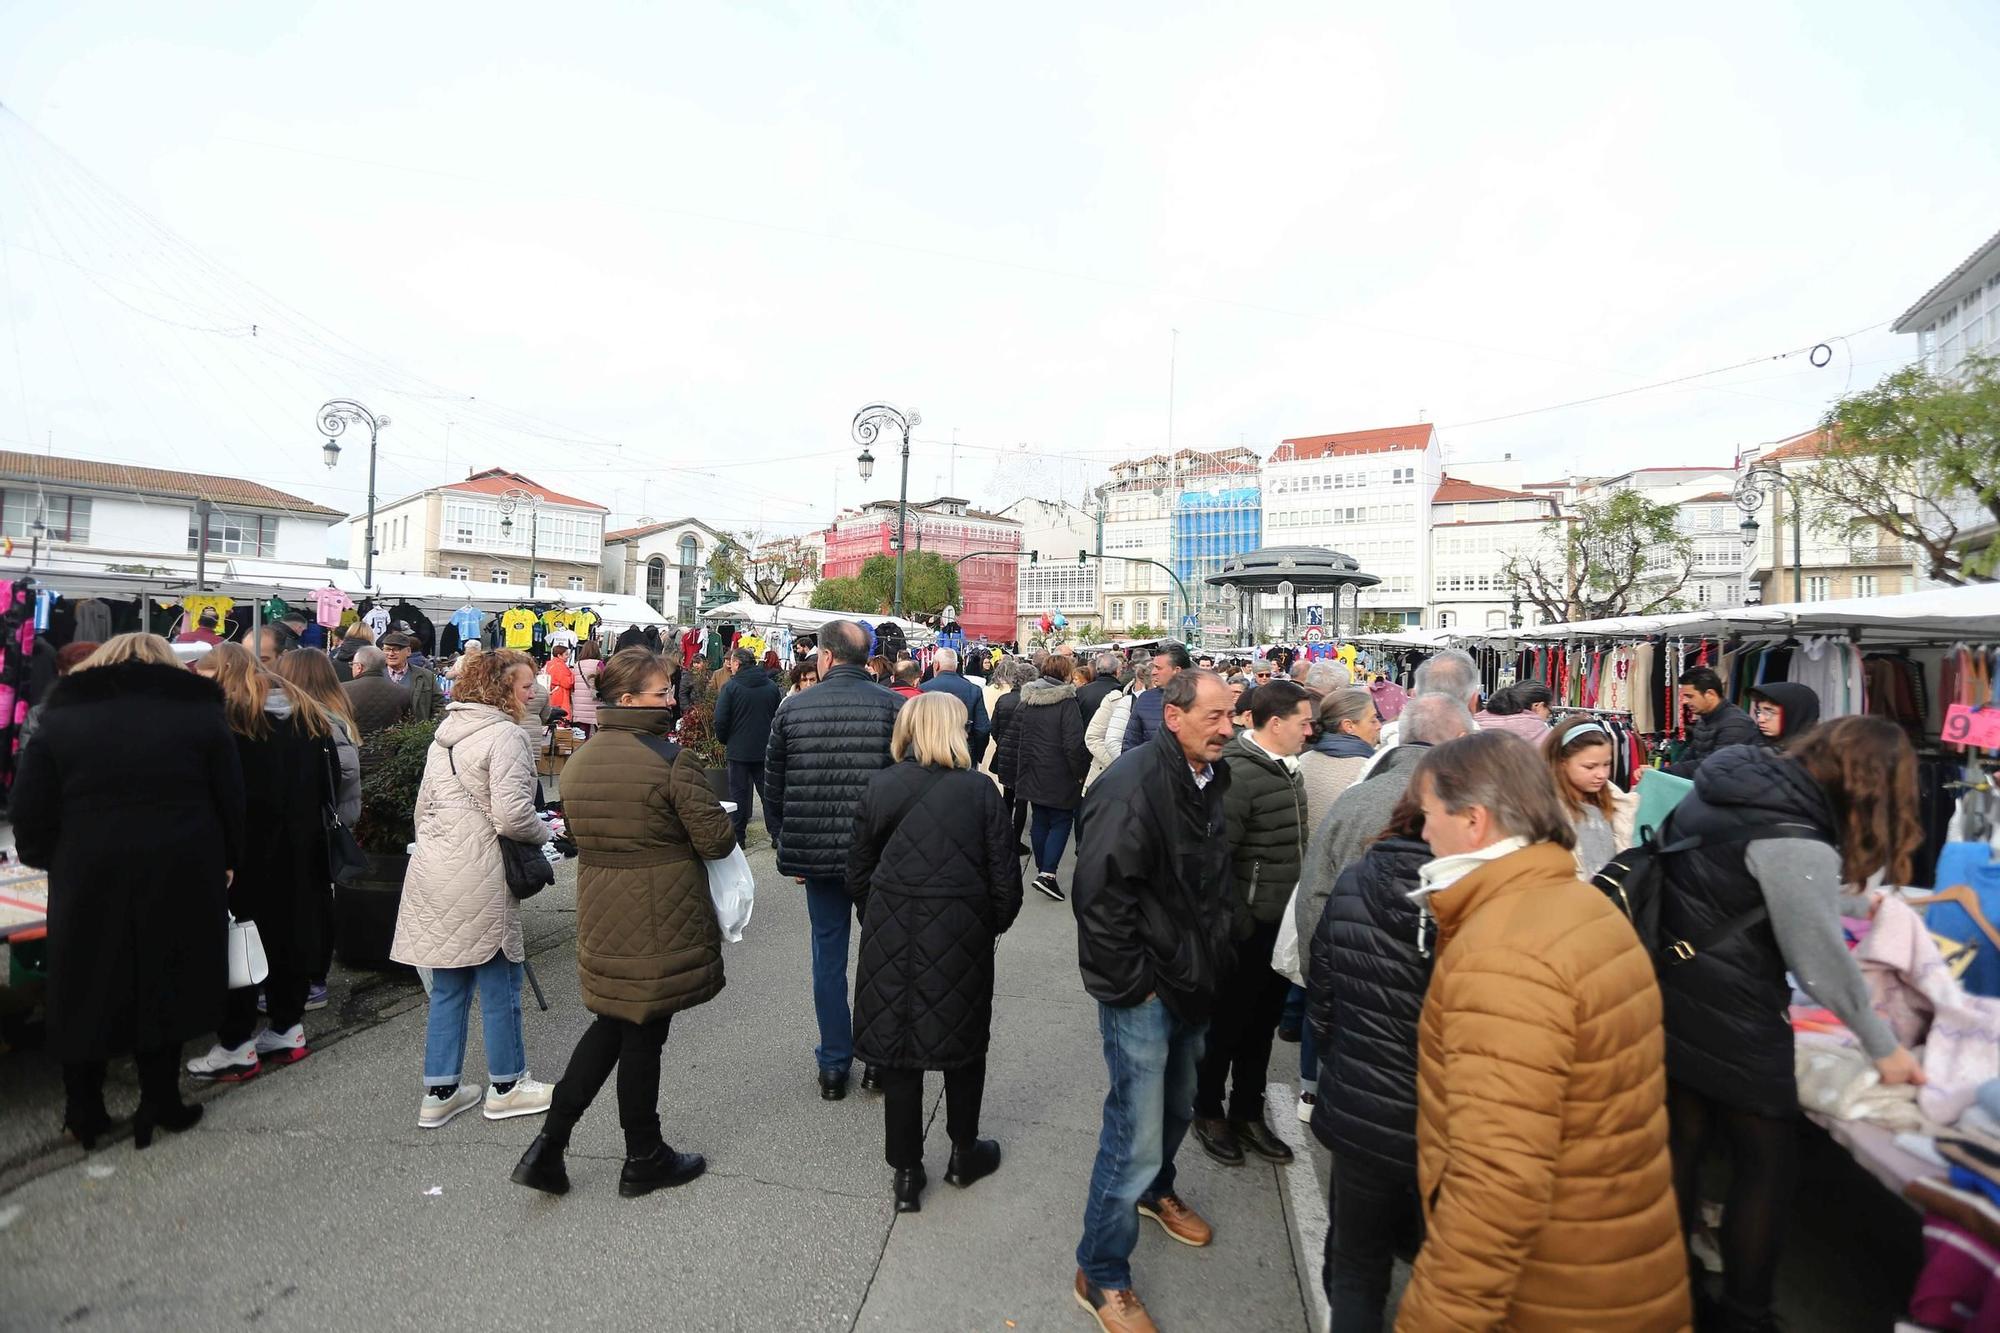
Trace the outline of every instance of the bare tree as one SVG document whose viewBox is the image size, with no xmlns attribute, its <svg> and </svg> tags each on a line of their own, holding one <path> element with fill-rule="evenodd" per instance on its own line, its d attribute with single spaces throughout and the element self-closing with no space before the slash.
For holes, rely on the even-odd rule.
<svg viewBox="0 0 2000 1333">
<path fill-rule="evenodd" d="M 1580 502 L 1569 515 L 1545 520 L 1536 549 L 1509 557 L 1501 573 L 1548 622 L 1568 622 L 1681 610 L 1680 594 L 1694 571 L 1695 543 L 1676 527 L 1677 507 L 1651 501 L 1637 491 L 1621 491 L 1603 500 Z"/>
<path fill-rule="evenodd" d="M 758 531 L 726 535 L 712 550 L 708 566 L 713 579 L 736 594 L 765 605 L 779 605 L 802 584 L 817 578 L 819 570 L 818 556 L 802 537 L 772 537 Z"/>
</svg>

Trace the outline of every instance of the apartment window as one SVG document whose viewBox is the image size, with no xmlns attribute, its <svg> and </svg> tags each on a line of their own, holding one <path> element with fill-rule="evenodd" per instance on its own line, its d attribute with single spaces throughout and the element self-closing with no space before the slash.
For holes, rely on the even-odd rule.
<svg viewBox="0 0 2000 1333">
<path fill-rule="evenodd" d="M 503 568 L 492 568 L 490 572 L 490 582 L 499 585 L 510 584 L 511 578 L 510 570 Z"/>
<path fill-rule="evenodd" d="M 549 585 L 550 576 L 545 572 L 536 571 L 533 576 L 533 590 L 539 592 L 545 590 Z"/>
<path fill-rule="evenodd" d="M 92 501 L 88 498 L 9 490 L 0 496 L 0 512 L 5 514 L 0 526 L 6 536 L 27 542 L 38 535 L 45 541 L 88 543 Z M 38 516 L 43 523 L 45 530 L 38 534 L 33 531 L 33 525 Z"/>
<path fill-rule="evenodd" d="M 1853 595 L 1857 597 L 1877 597 L 1879 590 L 1877 575 L 1868 574 L 1853 576 Z"/>
<path fill-rule="evenodd" d="M 1812 576 L 1805 579 L 1806 602 L 1817 602 L 1829 600 L 1831 580 L 1829 576 Z"/>
<path fill-rule="evenodd" d="M 1115 600 L 1110 603 L 1110 619 L 1113 624 L 1124 625 L 1124 601 Z"/>
<path fill-rule="evenodd" d="M 567 583 L 569 590 L 574 591 L 583 591 L 585 582 L 582 575 L 573 575 L 568 576 Z"/>
<path fill-rule="evenodd" d="M 1695 599 L 1698 604 L 1705 604 L 1710 601 L 1711 593 L 1710 585 L 1704 581 L 1696 583 L 1695 594 Z"/>
<path fill-rule="evenodd" d="M 450 566 L 448 577 L 456 581 L 469 582 L 470 576 L 470 570 L 467 566 Z"/>
<path fill-rule="evenodd" d="M 213 508 L 208 515 L 206 550 L 212 554 L 248 555 L 266 557 L 275 556 L 278 519 L 272 516 L 233 514 Z M 190 510 L 187 550 L 196 551 L 202 548 L 202 535 L 197 515 Z"/>
</svg>

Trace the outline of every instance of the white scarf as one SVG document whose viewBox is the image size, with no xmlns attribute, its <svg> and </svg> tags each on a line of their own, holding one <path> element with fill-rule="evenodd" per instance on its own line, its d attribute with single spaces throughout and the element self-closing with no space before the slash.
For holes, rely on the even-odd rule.
<svg viewBox="0 0 2000 1333">
<path fill-rule="evenodd" d="M 1408 894 L 1411 899 L 1423 907 L 1430 895 L 1449 888 L 1487 863 L 1509 855 L 1530 845 L 1525 837 L 1512 837 L 1475 851 L 1436 859 L 1425 864 L 1419 871 L 1420 886 Z"/>
</svg>

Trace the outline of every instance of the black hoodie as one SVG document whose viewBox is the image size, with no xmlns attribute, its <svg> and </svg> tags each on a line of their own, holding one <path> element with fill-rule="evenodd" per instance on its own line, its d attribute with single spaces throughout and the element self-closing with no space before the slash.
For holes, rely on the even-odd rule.
<svg viewBox="0 0 2000 1333">
<path fill-rule="evenodd" d="M 1820 720 L 1821 704 L 1815 692 L 1806 685 L 1789 682 L 1777 682 L 1753 688 L 1748 695 L 1752 701 L 1764 701 L 1779 707 L 1782 713 L 1780 734 L 1774 741 L 1767 737 L 1765 743 L 1788 749 Z"/>
</svg>

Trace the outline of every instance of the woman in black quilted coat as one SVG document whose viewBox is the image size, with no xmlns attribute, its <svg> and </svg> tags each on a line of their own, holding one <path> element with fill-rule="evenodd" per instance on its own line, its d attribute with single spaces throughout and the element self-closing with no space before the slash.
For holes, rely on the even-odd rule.
<svg viewBox="0 0 2000 1333">
<path fill-rule="evenodd" d="M 1093 759 L 1084 742 L 1085 724 L 1072 680 L 1073 662 L 1066 656 L 1052 655 L 1043 662 L 1038 677 L 1019 687 L 1020 706 L 1013 716 L 1011 736 L 1016 768 L 1014 787 L 1016 798 L 1030 807 L 1029 834 L 1037 870 L 1032 886 L 1054 902 L 1066 901 L 1056 875 L 1082 800 L 1083 782 Z"/>
<path fill-rule="evenodd" d="M 1309 1017 L 1320 1058 L 1319 1089 L 1310 1127 L 1334 1159 L 1322 1280 L 1329 1297 L 1333 1329 L 1381 1329 L 1395 1256 L 1413 1257 L 1423 1237 L 1417 1178 L 1416 1117 L 1417 1029 L 1432 966 L 1430 944 L 1409 894 L 1432 853 L 1422 838 L 1423 810 L 1412 791 L 1398 804 L 1382 837 L 1339 875 L 1310 943 Z"/>
<path fill-rule="evenodd" d="M 1000 1145 L 977 1136 L 991 1018 L 995 945 L 1020 910 L 1022 888 L 1004 803 L 990 781 L 970 768 L 966 707 L 950 694 L 932 691 L 913 698 L 898 713 L 891 745 L 892 766 L 873 775 L 858 805 L 846 886 L 863 911 L 854 1007 L 854 1052 L 879 1072 L 884 1098 L 886 1160 L 893 1169 L 896 1211 L 918 1212 L 924 1186 L 922 1111 L 924 1070 L 944 1071 L 951 1155 L 946 1180 L 963 1188 L 999 1167 Z"/>
</svg>

